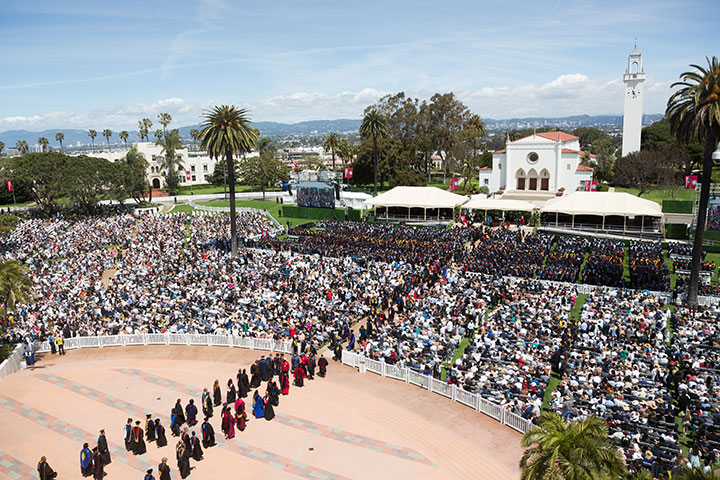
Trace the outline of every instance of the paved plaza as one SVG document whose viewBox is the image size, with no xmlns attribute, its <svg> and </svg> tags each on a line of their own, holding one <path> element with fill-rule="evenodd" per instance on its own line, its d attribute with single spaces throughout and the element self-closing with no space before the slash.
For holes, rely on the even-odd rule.
<svg viewBox="0 0 720 480">
<path fill-rule="evenodd" d="M 221 431 L 219 406 L 211 422 L 215 428 L 217 445 L 205 450 L 202 462 L 191 461 L 193 479 L 251 478 L 256 479 L 304 478 L 309 479 L 359 479 L 374 478 L 452 479 L 459 478 L 502 479 L 519 478 L 520 434 L 471 409 L 405 383 L 370 374 L 362 375 L 355 370 L 331 361 L 327 378 L 307 381 L 302 389 L 291 385 L 289 396 L 281 396 L 273 421 L 251 418 L 244 432 L 236 431 L 235 439 L 225 440 Z M 63 356 L 42 355 L 34 368 L 15 373 L 0 382 L 0 427 L 4 439 L 0 444 L 0 478 L 23 479 L 36 477 L 35 466 L 43 454 L 61 479 L 80 478 L 79 455 L 83 441 L 94 445 L 100 429 L 105 429 L 113 462 L 105 468 L 108 479 L 142 479 L 147 468 L 156 468 L 162 457 L 168 457 L 173 479 L 180 478 L 176 466 L 174 446 L 178 439 L 170 435 L 170 411 L 178 398 L 184 406 L 191 397 L 198 406 L 204 386 L 211 390 L 215 378 L 224 386 L 229 378 L 235 379 L 238 368 L 248 369 L 253 361 L 270 352 L 214 347 L 156 346 L 74 350 Z M 128 417 L 143 421 L 149 412 L 166 426 L 169 444 L 161 449 L 149 442 L 147 454 L 135 456 L 125 450 L 122 430 Z M 191 428 L 200 436 L 199 424 Z M 248 408 L 253 399 L 245 398 Z"/>
</svg>

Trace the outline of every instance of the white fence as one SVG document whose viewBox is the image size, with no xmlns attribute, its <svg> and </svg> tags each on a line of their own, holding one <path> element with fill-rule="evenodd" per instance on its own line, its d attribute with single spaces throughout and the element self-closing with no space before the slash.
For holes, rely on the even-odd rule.
<svg viewBox="0 0 720 480">
<path fill-rule="evenodd" d="M 22 368 L 21 364 L 24 360 L 24 347 L 22 344 L 18 344 L 10 356 L 0 364 L 0 379 L 1 379 L 21 369 Z"/>
<path fill-rule="evenodd" d="M 353 368 L 359 368 L 360 372 L 369 371 L 387 377 L 403 381 L 419 386 L 429 391 L 446 397 L 483 413 L 523 434 L 533 426 L 532 422 L 508 411 L 502 406 L 483 398 L 479 395 L 465 391 L 461 388 L 419 373 L 409 368 L 403 368 L 380 361 L 367 358 L 363 355 L 343 350 L 342 355 L 342 363 Z"/>
<path fill-rule="evenodd" d="M 242 208 L 236 208 L 236 211 L 241 212 L 246 212 L 257 213 L 266 217 L 275 228 L 269 233 L 274 236 L 284 233 L 284 229 L 280 223 L 266 210 L 262 209 L 240 207 Z M 230 213 L 230 207 L 218 207 L 199 205 L 192 201 L 188 201 L 188 205 L 192 207 L 199 213 L 203 212 L 214 213 Z"/>
</svg>

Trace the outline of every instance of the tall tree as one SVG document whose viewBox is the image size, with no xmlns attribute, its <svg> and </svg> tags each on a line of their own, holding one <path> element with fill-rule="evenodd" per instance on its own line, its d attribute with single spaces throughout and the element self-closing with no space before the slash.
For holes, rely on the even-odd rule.
<svg viewBox="0 0 720 480">
<path fill-rule="evenodd" d="M 164 134 L 162 129 L 156 129 L 154 132 L 154 136 L 157 138 L 156 142 L 162 139 Z"/>
<path fill-rule="evenodd" d="M 255 147 L 258 152 L 259 161 L 257 165 L 260 175 L 260 183 L 262 192 L 263 200 L 264 201 L 266 197 L 265 193 L 266 183 L 266 160 L 274 157 L 276 149 L 271 139 L 267 137 L 259 137 L 259 132 L 257 132 L 258 136 Z"/>
<path fill-rule="evenodd" d="M 124 143 L 124 144 L 127 149 L 127 140 L 129 137 L 129 133 L 126 131 L 124 130 L 119 133 L 120 140 L 121 139 Z"/>
<path fill-rule="evenodd" d="M 377 110 L 371 110 L 365 114 L 360 129 L 360 133 L 362 137 L 372 139 L 373 145 L 374 184 L 374 196 L 377 196 L 377 179 L 378 149 L 378 139 L 387 134 L 387 122 L 386 117 Z"/>
<path fill-rule="evenodd" d="M 124 159 L 125 166 L 123 180 L 123 186 L 126 194 L 134 199 L 136 203 L 142 203 L 143 194 L 148 186 L 150 189 L 150 194 L 152 194 L 152 187 L 146 184 L 146 174 L 148 163 L 144 155 L 138 151 L 136 144 L 132 144 Z M 150 196 L 150 201 L 153 199 Z"/>
<path fill-rule="evenodd" d="M 27 154 L 29 150 L 29 146 L 26 140 L 20 140 L 16 142 L 16 148 L 20 153 L 21 154 Z"/>
<path fill-rule="evenodd" d="M 94 153 L 94 139 L 95 139 L 97 135 L 97 131 L 93 129 L 91 129 L 88 131 L 88 135 L 91 139 L 92 143 L 92 150 Z"/>
<path fill-rule="evenodd" d="M 616 479 L 626 472 L 622 454 L 608 437 L 608 429 L 603 420 L 596 417 L 590 417 L 583 420 L 567 422 L 553 412 L 542 412 L 537 425 L 524 434 L 521 441 L 522 448 L 526 448 L 520 462 L 521 480 L 567 480 Z"/>
<path fill-rule="evenodd" d="M 578 127 L 571 133 L 579 138 L 580 147 L 583 151 L 589 149 L 592 144 L 597 141 L 602 139 L 609 140 L 610 138 L 608 134 L 604 131 L 597 128 L 591 127 Z"/>
<path fill-rule="evenodd" d="M 5 260 L 0 262 L 0 298 L 2 298 L 6 313 L 15 311 L 16 303 L 24 304 L 30 302 L 32 291 L 32 283 L 21 264 L 15 260 Z"/>
<path fill-rule="evenodd" d="M 457 142 L 462 141 L 461 135 L 470 113 L 466 106 L 451 92 L 444 94 L 436 94 L 431 97 L 429 106 L 430 120 L 432 131 L 433 146 L 442 159 L 444 166 L 443 172 L 445 181 L 454 161 L 458 159 L 452 157 L 452 152 Z"/>
<path fill-rule="evenodd" d="M 58 141 L 59 143 L 61 148 L 61 152 L 64 153 L 63 145 L 64 135 L 62 132 L 58 132 L 55 136 L 57 142 Z"/>
<path fill-rule="evenodd" d="M 163 133 L 166 134 L 166 130 L 168 125 L 171 123 L 172 119 L 171 115 L 168 113 L 161 113 L 158 115 L 159 123 L 164 126 L 163 127 Z"/>
<path fill-rule="evenodd" d="M 111 137 L 113 132 L 109 129 L 104 129 L 102 132 L 102 134 L 106 139 L 108 147 L 108 150 L 111 151 L 110 142 L 109 143 L 110 137 Z"/>
<path fill-rule="evenodd" d="M 204 120 L 201 126 L 201 147 L 205 149 L 212 158 L 224 158 L 226 163 L 230 194 L 231 252 L 233 256 L 237 256 L 237 235 L 235 189 L 235 179 L 234 156 L 248 152 L 258 139 L 258 131 L 250 126 L 249 112 L 245 109 L 240 109 L 233 106 L 222 105 L 215 107 L 211 110 L 204 113 Z"/>
<path fill-rule="evenodd" d="M 4 149 L 5 145 L 5 143 L 1 141 L 0 142 L 0 155 L 2 155 L 2 150 Z"/>
<path fill-rule="evenodd" d="M 162 168 L 166 175 L 166 179 L 171 195 L 176 192 L 178 184 L 178 168 L 182 167 L 182 156 L 176 152 L 182 148 L 181 138 L 177 129 L 173 129 L 167 134 L 163 136 L 161 130 L 156 144 L 162 148 L 163 156 Z"/>
<path fill-rule="evenodd" d="M 144 127 L 146 141 L 149 141 L 149 136 L 153 123 L 150 119 L 146 118 L 145 118 L 141 120 L 142 124 L 143 129 Z"/>
<path fill-rule="evenodd" d="M 329 133 L 323 140 L 323 147 L 325 151 L 330 151 L 332 156 L 332 167 L 333 173 L 335 170 L 335 153 L 338 147 L 338 143 L 339 139 L 336 133 Z"/>
<path fill-rule="evenodd" d="M 671 126 L 671 130 L 682 145 L 696 140 L 705 144 L 701 182 L 701 189 L 697 223 L 693 245 L 690 280 L 687 302 L 692 306 L 697 306 L 699 271 L 701 261 L 713 164 L 712 155 L 720 138 L 720 62 L 717 57 L 707 58 L 707 68 L 696 65 L 691 65 L 694 70 L 680 74 L 681 81 L 674 83 L 670 88 L 681 87 L 669 98 L 666 110 Z"/>
<path fill-rule="evenodd" d="M 196 129 L 191 129 L 189 133 L 190 133 L 191 138 L 193 138 L 193 144 L 195 144 L 200 138 L 200 131 Z"/>
<path fill-rule="evenodd" d="M 47 138 L 45 137 L 40 137 L 38 140 L 38 145 L 39 143 L 42 152 L 47 152 L 49 142 Z"/>
</svg>

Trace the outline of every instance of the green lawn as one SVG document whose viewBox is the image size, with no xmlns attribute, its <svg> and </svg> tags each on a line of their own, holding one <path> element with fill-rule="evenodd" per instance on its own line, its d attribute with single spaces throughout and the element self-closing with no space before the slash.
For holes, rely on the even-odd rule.
<svg viewBox="0 0 720 480">
<path fill-rule="evenodd" d="M 192 213 L 195 209 L 189 205 L 185 204 L 176 204 L 173 209 L 169 212 L 170 214 L 183 213 Z"/>
<path fill-rule="evenodd" d="M 223 185 L 202 184 L 204 185 L 191 186 L 179 186 L 177 195 L 190 195 L 221 194 L 225 192 Z M 236 184 L 236 193 L 260 191 L 252 186 Z M 274 191 L 278 191 L 279 189 L 275 187 L 268 187 L 265 192 Z"/>
<path fill-rule="evenodd" d="M 676 189 L 674 198 L 672 197 L 670 189 L 658 189 L 645 192 L 643 194 L 640 198 L 651 200 L 662 205 L 662 200 L 694 200 L 695 190 L 686 190 L 683 188 Z M 635 188 L 616 187 L 615 192 L 625 192 L 637 196 L 640 190 Z"/>
</svg>

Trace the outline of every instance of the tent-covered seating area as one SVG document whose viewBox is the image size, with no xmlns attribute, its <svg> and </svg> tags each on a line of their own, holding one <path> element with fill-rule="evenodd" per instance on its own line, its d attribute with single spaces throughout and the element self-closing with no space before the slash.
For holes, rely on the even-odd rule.
<svg viewBox="0 0 720 480">
<path fill-rule="evenodd" d="M 462 210 L 466 212 L 477 221 L 478 213 L 483 211 L 483 219 L 490 224 L 490 219 L 489 215 L 495 215 L 501 217 L 501 222 L 506 220 L 506 215 L 510 215 L 510 219 L 521 214 L 524 216 L 530 217 L 533 212 L 539 208 L 531 202 L 520 200 L 508 199 L 483 198 L 479 196 L 473 198 L 468 202 L 462 206 Z M 496 219 L 496 223 L 500 220 Z"/>
<path fill-rule="evenodd" d="M 622 192 L 575 192 L 568 195 L 549 200 L 540 210 L 542 226 L 559 229 L 615 234 L 639 234 L 662 235 L 662 223 L 663 213 L 660 205 L 655 202 Z"/>
<path fill-rule="evenodd" d="M 455 208 L 467 202 L 469 198 L 434 187 L 398 186 L 364 202 L 365 205 L 374 209 L 374 216 L 376 220 L 415 222 L 449 222 L 455 218 Z"/>
</svg>

